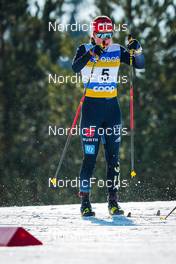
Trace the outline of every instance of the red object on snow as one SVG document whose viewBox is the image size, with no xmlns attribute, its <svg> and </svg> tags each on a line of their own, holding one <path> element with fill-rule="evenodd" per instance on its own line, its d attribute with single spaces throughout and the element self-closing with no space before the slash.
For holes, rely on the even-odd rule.
<svg viewBox="0 0 176 264">
<path fill-rule="evenodd" d="M 0 227 L 0 246 L 7 246 L 11 247 L 12 246 L 27 246 L 42 245 L 42 242 L 37 239 L 24 229 L 25 228 L 19 227 Z"/>
</svg>

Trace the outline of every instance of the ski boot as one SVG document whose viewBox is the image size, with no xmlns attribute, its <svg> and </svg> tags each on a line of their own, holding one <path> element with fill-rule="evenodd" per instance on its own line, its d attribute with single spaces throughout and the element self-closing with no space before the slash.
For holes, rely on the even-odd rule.
<svg viewBox="0 0 176 264">
<path fill-rule="evenodd" d="M 119 205 L 117 201 L 118 201 L 117 196 L 117 194 L 115 193 L 109 193 L 108 198 L 108 207 L 109 213 L 111 216 L 118 215 L 124 215 L 124 212 Z"/>
<path fill-rule="evenodd" d="M 80 207 L 81 214 L 84 218 L 85 217 L 95 216 L 95 212 L 92 211 L 92 209 L 89 197 L 89 193 L 87 193 L 81 192 L 79 195 L 81 199 L 81 209 Z"/>
</svg>

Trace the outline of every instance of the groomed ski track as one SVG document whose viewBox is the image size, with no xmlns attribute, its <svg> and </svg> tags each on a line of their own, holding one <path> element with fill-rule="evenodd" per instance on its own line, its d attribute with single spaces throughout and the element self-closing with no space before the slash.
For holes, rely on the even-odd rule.
<svg viewBox="0 0 176 264">
<path fill-rule="evenodd" d="M 176 213 L 174 213 L 165 221 L 160 220 L 160 216 L 156 216 L 157 211 L 161 210 L 161 215 L 165 215 L 176 205 L 176 201 L 159 201 L 155 202 L 133 202 L 120 204 L 126 213 L 131 212 L 132 218 L 124 218 L 122 217 L 113 219 L 108 216 L 107 204 L 93 204 L 93 208 L 96 213 L 96 218 L 82 219 L 79 213 L 79 204 L 69 205 L 41 206 L 17 207 L 8 207 L 0 208 L 0 227 L 5 226 L 22 226 L 43 242 L 44 246 L 22 247 L 0 247 L 0 263 L 3 264 L 33 264 L 37 263 L 46 264 L 54 263 L 69 264 L 90 264 L 94 263 L 109 264 L 122 264 L 174 264 L 176 260 Z"/>
</svg>

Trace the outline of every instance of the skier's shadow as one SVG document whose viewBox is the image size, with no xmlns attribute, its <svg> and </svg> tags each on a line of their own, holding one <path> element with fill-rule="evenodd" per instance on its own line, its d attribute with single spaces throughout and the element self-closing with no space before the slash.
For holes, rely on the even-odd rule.
<svg viewBox="0 0 176 264">
<path fill-rule="evenodd" d="M 122 216 L 115 216 L 111 218 L 110 218 L 107 220 L 95 217 L 88 217 L 85 219 L 83 219 L 91 222 L 91 223 L 103 226 L 135 226 L 135 223 L 132 221 L 133 220 L 125 216 L 120 215 Z"/>
</svg>

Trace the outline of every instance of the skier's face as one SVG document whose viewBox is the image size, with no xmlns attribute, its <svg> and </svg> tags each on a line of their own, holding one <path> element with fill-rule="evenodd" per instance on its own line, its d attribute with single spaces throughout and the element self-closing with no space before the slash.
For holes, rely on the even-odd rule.
<svg viewBox="0 0 176 264">
<path fill-rule="evenodd" d="M 99 45 L 106 47 L 110 46 L 112 43 L 112 32 L 106 33 L 95 33 L 94 31 L 93 37 L 95 41 L 96 44 Z"/>
</svg>

